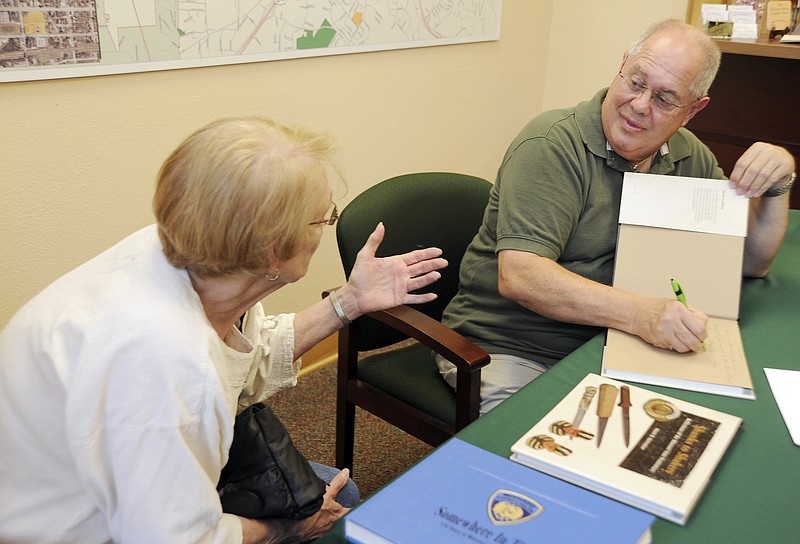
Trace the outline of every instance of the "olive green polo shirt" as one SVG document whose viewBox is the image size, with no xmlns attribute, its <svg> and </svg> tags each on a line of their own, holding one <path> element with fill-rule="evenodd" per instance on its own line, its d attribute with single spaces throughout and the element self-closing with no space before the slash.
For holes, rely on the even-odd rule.
<svg viewBox="0 0 800 544">
<path fill-rule="evenodd" d="M 552 365 L 600 332 L 602 328 L 558 322 L 542 316 L 500 296 L 498 289 L 498 251 L 509 249 L 530 252 L 553 260 L 568 270 L 603 284 L 611 285 L 616 243 L 623 173 L 632 169 L 628 162 L 610 149 L 602 129 L 600 109 L 607 90 L 603 89 L 590 100 L 571 108 L 544 112 L 528 123 L 510 145 L 501 164 L 480 229 L 464 256 L 460 271 L 460 289 L 446 309 L 443 321 L 491 353 L 504 353 Z M 650 173 L 712 178 L 725 178 L 711 151 L 687 130 L 682 128 L 661 148 L 650 169 Z"/>
</svg>

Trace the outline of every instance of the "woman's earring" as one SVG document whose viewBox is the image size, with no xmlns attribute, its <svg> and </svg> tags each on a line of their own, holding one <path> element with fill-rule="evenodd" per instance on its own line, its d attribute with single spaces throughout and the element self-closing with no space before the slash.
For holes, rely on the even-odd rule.
<svg viewBox="0 0 800 544">
<path fill-rule="evenodd" d="M 275 275 L 272 277 L 270 277 L 265 274 L 266 279 L 271 282 L 277 281 L 280 276 L 280 273 L 278 269 L 276 267 Z"/>
</svg>

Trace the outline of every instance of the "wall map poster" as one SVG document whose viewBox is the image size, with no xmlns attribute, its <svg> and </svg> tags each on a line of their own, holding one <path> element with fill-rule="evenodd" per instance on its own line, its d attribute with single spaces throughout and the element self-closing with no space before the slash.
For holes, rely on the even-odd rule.
<svg viewBox="0 0 800 544">
<path fill-rule="evenodd" d="M 63 0 L 0 0 L 0 82 L 60 78 L 172 69 L 417 47 L 499 40 L 502 0 Z"/>
</svg>

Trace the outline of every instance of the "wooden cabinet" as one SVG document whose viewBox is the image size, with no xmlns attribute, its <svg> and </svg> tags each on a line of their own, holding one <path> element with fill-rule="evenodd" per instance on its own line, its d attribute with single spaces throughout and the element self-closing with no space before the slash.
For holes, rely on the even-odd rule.
<svg viewBox="0 0 800 544">
<path fill-rule="evenodd" d="M 718 42 L 723 54 L 719 72 L 709 92 L 710 104 L 686 125 L 715 153 L 723 170 L 729 175 L 737 159 L 755 141 L 764 141 L 785 147 L 793 154 L 797 167 L 800 168 L 800 44 L 780 44 L 776 41 L 762 38 L 754 42 L 740 42 L 722 39 Z M 791 203 L 793 208 L 800 209 L 800 187 L 792 190 Z"/>
</svg>

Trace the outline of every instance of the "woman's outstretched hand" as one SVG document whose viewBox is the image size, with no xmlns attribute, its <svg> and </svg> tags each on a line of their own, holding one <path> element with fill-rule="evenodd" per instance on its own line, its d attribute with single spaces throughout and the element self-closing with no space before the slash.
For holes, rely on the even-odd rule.
<svg viewBox="0 0 800 544">
<path fill-rule="evenodd" d="M 436 293 L 411 294 L 411 292 L 427 286 L 438 280 L 442 275 L 437 271 L 449 265 L 447 260 L 441 257 L 442 250 L 434 247 L 419 249 L 403 254 L 380 258 L 376 257 L 376 253 L 384 237 L 386 227 L 380 222 L 358 254 L 348 282 L 336 292 L 347 315 L 352 319 L 369 312 L 393 307 L 404 304 L 416 304 L 428 302 L 436 298 Z"/>
</svg>

